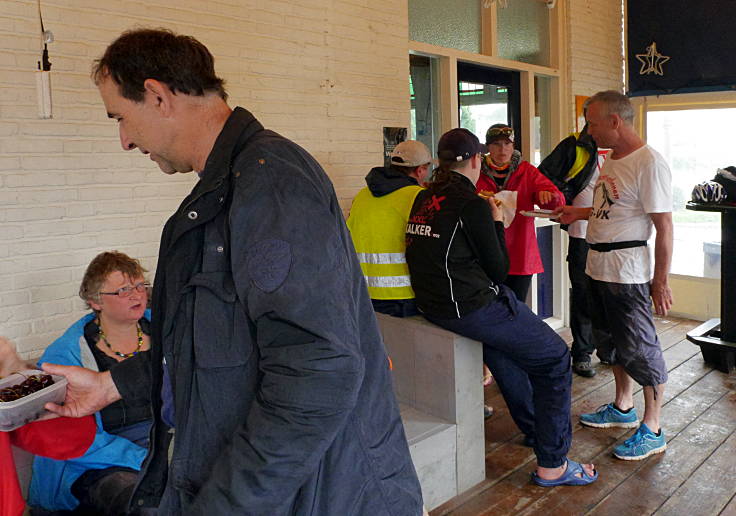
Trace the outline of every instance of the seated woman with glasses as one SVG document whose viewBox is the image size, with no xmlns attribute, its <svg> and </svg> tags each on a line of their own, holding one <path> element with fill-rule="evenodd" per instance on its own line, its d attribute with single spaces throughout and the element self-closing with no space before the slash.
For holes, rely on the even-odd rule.
<svg viewBox="0 0 736 516">
<path fill-rule="evenodd" d="M 106 407 L 96 414 L 97 430 L 94 442 L 81 458 L 61 461 L 40 457 L 35 457 L 29 496 L 32 515 L 57 514 L 49 511 L 64 511 L 75 510 L 74 514 L 124 514 L 146 452 L 151 414 L 151 404 L 130 405 L 121 400 Z M 98 254 L 88 266 L 78 293 L 92 311 L 73 324 L 67 331 L 47 348 L 38 363 L 50 362 L 56 364 L 82 366 L 97 371 L 104 371 L 119 362 L 150 349 L 149 330 L 150 312 L 147 308 L 150 285 L 144 277 L 145 270 L 137 260 L 117 251 Z"/>
</svg>

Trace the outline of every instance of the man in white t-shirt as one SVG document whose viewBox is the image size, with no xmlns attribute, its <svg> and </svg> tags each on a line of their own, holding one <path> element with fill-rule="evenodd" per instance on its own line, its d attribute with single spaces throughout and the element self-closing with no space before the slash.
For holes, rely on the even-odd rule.
<svg viewBox="0 0 736 516">
<path fill-rule="evenodd" d="M 597 373 L 591 362 L 591 354 L 596 350 L 595 341 L 600 339 L 611 340 L 607 333 L 601 334 L 600 328 L 593 327 L 591 313 L 591 279 L 585 274 L 587 257 L 589 247 L 585 239 L 588 220 L 578 220 L 563 228 L 568 232 L 568 248 L 566 260 L 568 265 L 568 275 L 570 283 L 570 316 L 569 325 L 572 336 L 571 354 L 573 372 L 584 377 L 593 377 Z M 548 156 L 539 164 L 538 169 L 554 183 L 565 195 L 566 204 L 578 207 L 591 207 L 593 198 L 594 187 L 604 158 L 598 153 L 597 145 L 588 132 L 587 124 L 580 133 L 574 133 L 562 140 Z M 598 356 L 601 361 L 610 364 L 612 360 L 610 355 L 603 355 L 599 352 Z M 584 106 L 584 114 L 587 107 L 587 102 Z"/>
<path fill-rule="evenodd" d="M 596 343 L 599 354 L 615 350 L 613 368 L 616 384 L 615 401 L 599 408 L 595 413 L 581 415 L 581 424 L 593 427 L 638 427 L 635 434 L 614 449 L 614 456 L 626 460 L 639 460 L 666 449 L 666 441 L 660 425 L 660 416 L 667 371 L 653 321 L 651 301 L 658 315 L 666 315 L 672 304 L 672 294 L 667 282 L 672 252 L 672 204 L 671 171 L 659 153 L 644 143 L 633 127 L 634 112 L 629 99 L 614 90 L 596 93 L 589 101 L 587 113 L 590 134 L 600 146 L 611 149 L 595 185 L 592 207 L 565 206 L 559 220 L 566 223 L 585 219 L 589 221 L 586 238 L 590 246 L 585 273 L 592 278 L 593 304 L 593 325 L 610 331 L 611 340 Z M 643 386 L 645 401 L 645 413 L 640 425 L 633 402 L 634 381 Z M 654 267 L 646 244 L 652 233 L 652 228 L 656 229 Z"/>
</svg>

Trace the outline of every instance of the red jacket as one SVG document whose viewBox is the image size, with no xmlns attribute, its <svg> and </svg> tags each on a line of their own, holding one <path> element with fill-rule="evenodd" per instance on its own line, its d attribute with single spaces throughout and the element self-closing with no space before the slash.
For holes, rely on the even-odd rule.
<svg viewBox="0 0 736 516">
<path fill-rule="evenodd" d="M 526 161 L 521 161 L 517 169 L 510 174 L 503 189 L 518 192 L 517 209 L 513 222 L 505 231 L 506 244 L 508 250 L 510 266 L 509 275 L 528 275 L 544 272 L 537 242 L 534 226 L 534 218 L 521 215 L 518 211 L 527 210 L 532 210 L 537 203 L 537 193 L 541 191 L 550 191 L 556 195 L 551 202 L 539 206 L 544 209 L 554 209 L 565 204 L 565 197 L 554 184 L 535 167 Z M 494 180 L 487 174 L 485 165 L 476 186 L 477 191 L 486 190 L 498 193 L 499 189 Z"/>
<path fill-rule="evenodd" d="M 27 424 L 11 432 L 0 432 L 0 516 L 20 516 L 24 513 L 25 503 L 22 496 L 11 448 L 11 444 L 35 454 L 59 460 L 64 460 L 83 456 L 94 439 L 96 428 L 94 416 L 87 416 L 79 419 L 71 418 L 58 418 L 35 422 Z"/>
</svg>

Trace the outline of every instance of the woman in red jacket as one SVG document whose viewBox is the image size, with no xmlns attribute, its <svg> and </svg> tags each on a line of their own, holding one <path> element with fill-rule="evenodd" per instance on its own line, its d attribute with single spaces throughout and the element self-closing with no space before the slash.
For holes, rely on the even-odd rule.
<svg viewBox="0 0 736 516">
<path fill-rule="evenodd" d="M 506 229 L 505 234 L 510 263 L 509 273 L 504 283 L 509 286 L 520 301 L 525 302 L 533 274 L 544 272 L 535 232 L 533 218 L 521 215 L 519 211 L 532 210 L 536 204 L 545 209 L 554 209 L 565 205 L 565 197 L 547 177 L 527 161 L 523 161 L 519 152 L 514 149 L 514 130 L 504 124 L 493 124 L 486 133 L 486 145 L 489 153 L 485 157 L 482 164 L 480 177 L 476 185 L 477 191 L 490 191 L 495 193 L 505 190 L 517 192 L 516 214 L 510 226 Z"/>
</svg>

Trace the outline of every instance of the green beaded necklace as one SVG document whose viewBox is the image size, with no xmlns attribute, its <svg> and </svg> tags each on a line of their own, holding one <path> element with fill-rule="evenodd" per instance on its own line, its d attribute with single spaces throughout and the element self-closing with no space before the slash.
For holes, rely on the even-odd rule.
<svg viewBox="0 0 736 516">
<path fill-rule="evenodd" d="M 99 336 L 109 349 L 112 352 L 117 356 L 125 359 L 130 358 L 138 354 L 141 350 L 143 343 L 143 333 L 140 324 L 136 323 L 137 331 L 137 339 L 138 341 L 136 350 L 130 353 L 122 353 L 114 349 L 109 342 L 103 330 L 99 319 L 97 319 L 98 331 Z"/>
</svg>

